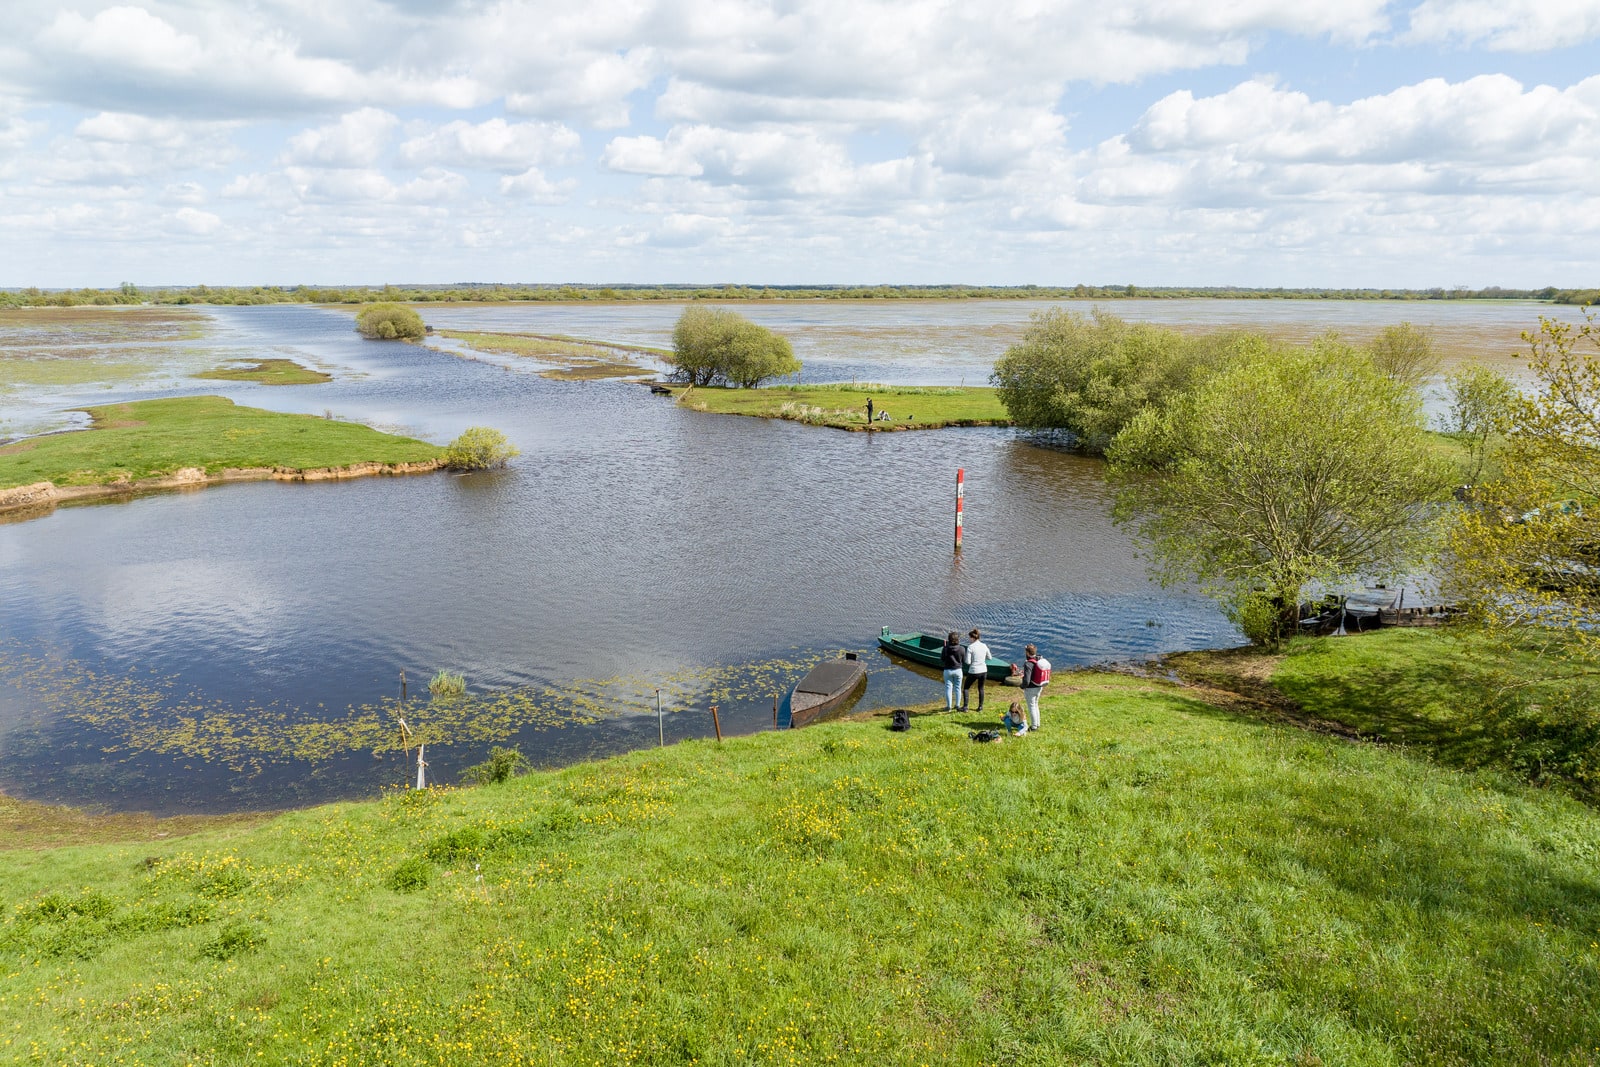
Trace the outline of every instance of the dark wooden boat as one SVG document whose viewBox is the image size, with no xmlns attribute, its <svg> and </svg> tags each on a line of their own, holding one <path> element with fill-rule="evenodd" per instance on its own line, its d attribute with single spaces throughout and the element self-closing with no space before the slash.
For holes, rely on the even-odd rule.
<svg viewBox="0 0 1600 1067">
<path fill-rule="evenodd" d="M 783 700 L 779 710 L 778 725 L 780 729 L 803 727 L 844 709 L 866 684 L 866 668 L 853 653 L 846 653 L 843 659 L 823 662 L 814 667 L 791 691 Z"/>
<path fill-rule="evenodd" d="M 880 632 L 879 644 L 885 651 L 911 660 L 917 663 L 937 669 L 941 668 L 941 655 L 945 640 L 938 636 L 920 633 L 892 634 L 885 625 Z M 1011 675 L 1011 664 L 991 656 L 987 660 L 987 676 L 989 680 L 1003 682 Z"/>
</svg>

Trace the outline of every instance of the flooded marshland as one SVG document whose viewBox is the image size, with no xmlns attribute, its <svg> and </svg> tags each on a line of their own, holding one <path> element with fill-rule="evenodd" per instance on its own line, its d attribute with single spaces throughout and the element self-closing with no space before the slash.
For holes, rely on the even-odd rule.
<svg viewBox="0 0 1600 1067">
<path fill-rule="evenodd" d="M 545 766 L 657 743 L 656 690 L 661 689 L 667 742 L 710 733 L 709 703 L 720 705 L 724 730 L 753 731 L 770 725 L 772 698 L 819 658 L 857 649 L 872 668 L 862 707 L 934 699 L 938 683 L 872 652 L 878 630 L 980 628 L 1002 658 L 1034 640 L 1061 666 L 1235 643 L 1239 636 L 1207 599 L 1150 584 L 1125 535 L 1112 525 L 1099 462 L 1051 450 L 1007 429 L 857 435 L 679 409 L 632 383 L 548 381 L 529 360 L 360 341 L 346 311 L 273 306 L 186 311 L 179 337 L 61 341 L 143 367 L 135 375 L 43 384 L 8 379 L 0 403 L 6 424 L 51 429 L 73 423 L 72 406 L 154 396 L 213 392 L 250 405 L 350 419 L 443 442 L 472 424 L 501 428 L 523 452 L 508 471 L 296 485 L 256 483 L 66 509 L 0 528 L 0 789 L 29 798 L 161 811 L 235 810 L 362 796 L 406 779 L 399 717 L 427 742 L 434 775 L 448 781 L 494 744 L 513 744 Z M 807 379 L 976 384 L 1038 306 L 1005 302 L 751 305 L 740 310 L 792 337 Z M 1543 313 L 1577 310 L 1516 306 L 1187 301 L 1118 303 L 1122 316 L 1238 323 L 1268 315 L 1270 329 L 1349 332 L 1445 313 L 1490 356 Z M 679 308 L 668 305 L 424 307 L 438 328 L 540 332 L 645 345 L 666 344 Z M 190 369 L 261 357 L 287 357 L 334 375 L 327 384 L 282 387 L 187 379 Z M 467 675 L 467 698 L 431 702 L 425 680 L 441 667 Z M 966 549 L 950 552 L 956 468 L 967 470 Z M 0 361 L 22 345 L 8 332 Z"/>
</svg>

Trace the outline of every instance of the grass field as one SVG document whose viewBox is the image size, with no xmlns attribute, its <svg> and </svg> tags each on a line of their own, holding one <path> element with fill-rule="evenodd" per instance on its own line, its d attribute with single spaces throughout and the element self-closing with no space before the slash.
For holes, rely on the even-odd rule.
<svg viewBox="0 0 1600 1067">
<path fill-rule="evenodd" d="M 57 1064 L 817 1063 L 898 1064 L 1590 1064 L 1600 1055 L 1600 813 L 1568 797 L 1411 758 L 1406 753 L 1243 717 L 1196 699 L 1200 691 L 1125 676 L 1063 673 L 1044 702 L 1044 732 L 982 746 L 966 739 L 978 717 L 927 713 L 898 735 L 880 718 L 648 751 L 472 790 L 396 794 L 378 802 L 320 808 L 178 840 L 9 853 L 0 869 L 0 1046 L 15 1060 Z"/>
<path fill-rule="evenodd" d="M 194 377 L 211 380 L 250 381 L 270 385 L 290 385 L 317 384 L 333 380 L 332 375 L 306 367 L 290 359 L 274 358 L 251 364 L 224 366 L 198 373 Z"/>
<path fill-rule="evenodd" d="M 870 396 L 876 413 L 887 412 L 891 418 L 870 424 L 876 430 L 937 429 L 952 426 L 1011 425 L 1008 415 L 991 388 L 863 385 L 819 385 L 815 386 L 777 386 L 755 389 L 697 387 L 691 390 L 673 387 L 681 403 L 696 410 L 798 421 L 811 425 L 850 430 L 868 430 L 865 406 Z"/>
<path fill-rule="evenodd" d="M 421 441 L 382 433 L 361 425 L 310 416 L 277 413 L 236 405 L 224 398 L 203 396 L 135 402 L 87 409 L 95 423 L 90 429 L 25 439 L 0 448 L 0 489 L 47 480 L 59 486 L 97 485 L 166 475 L 185 468 L 202 468 L 211 474 L 230 468 L 279 467 L 306 470 L 371 462 L 391 464 L 429 461 L 440 457 L 444 450 Z"/>
</svg>

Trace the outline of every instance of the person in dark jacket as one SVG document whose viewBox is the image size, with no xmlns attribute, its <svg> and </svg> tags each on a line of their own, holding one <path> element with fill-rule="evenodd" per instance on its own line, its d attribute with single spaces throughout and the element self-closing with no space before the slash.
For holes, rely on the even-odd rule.
<svg viewBox="0 0 1600 1067">
<path fill-rule="evenodd" d="M 957 710 L 962 693 L 963 674 L 965 658 L 965 648 L 961 644 L 957 632 L 949 632 L 941 653 L 941 666 L 946 689 L 947 711 Z"/>
</svg>

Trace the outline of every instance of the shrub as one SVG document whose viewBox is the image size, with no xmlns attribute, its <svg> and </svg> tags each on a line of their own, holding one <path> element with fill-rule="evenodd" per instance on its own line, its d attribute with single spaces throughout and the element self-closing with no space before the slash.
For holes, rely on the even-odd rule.
<svg viewBox="0 0 1600 1067">
<path fill-rule="evenodd" d="M 490 750 L 489 759 L 477 765 L 467 768 L 463 773 L 464 780 L 479 785 L 503 782 L 518 774 L 524 773 L 530 766 L 529 761 L 515 748 L 495 747 Z"/>
<path fill-rule="evenodd" d="M 414 310 L 395 303 L 377 303 L 363 306 L 356 316 L 356 330 L 366 338 L 379 340 L 418 339 L 426 335 L 426 327 L 421 318 Z"/>
<path fill-rule="evenodd" d="M 511 458 L 519 454 L 519 450 L 507 440 L 504 434 L 494 429 L 483 427 L 470 427 L 459 436 L 447 447 L 446 464 L 450 469 L 467 471 L 503 468 Z"/>
<path fill-rule="evenodd" d="M 429 692 L 436 697 L 458 697 L 464 695 L 466 690 L 466 683 L 463 673 L 454 673 L 441 669 L 429 682 Z"/>
</svg>

